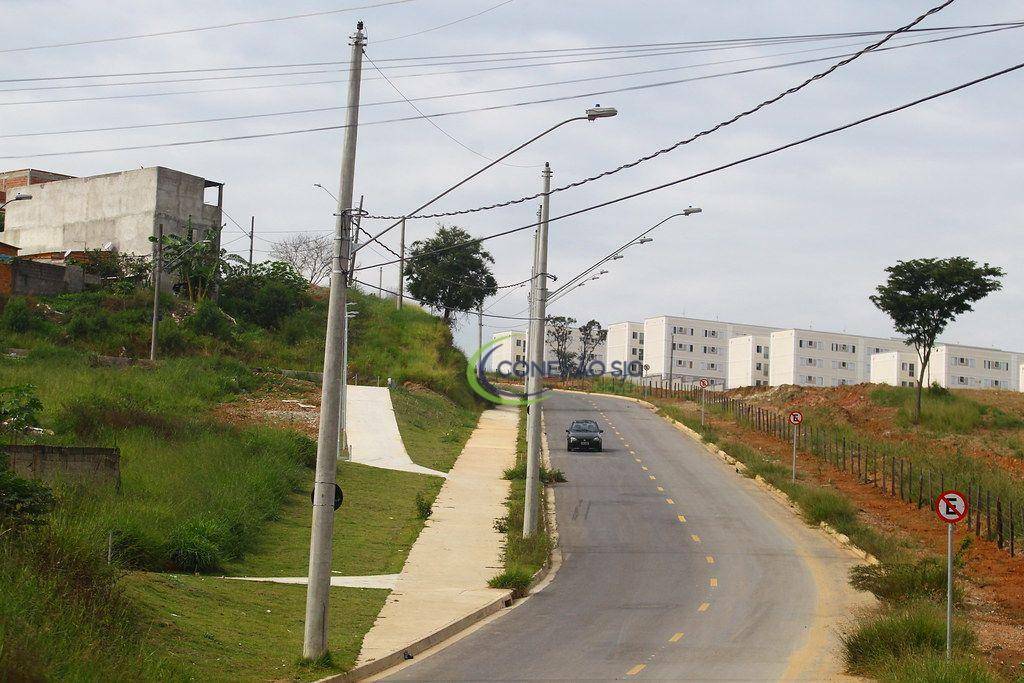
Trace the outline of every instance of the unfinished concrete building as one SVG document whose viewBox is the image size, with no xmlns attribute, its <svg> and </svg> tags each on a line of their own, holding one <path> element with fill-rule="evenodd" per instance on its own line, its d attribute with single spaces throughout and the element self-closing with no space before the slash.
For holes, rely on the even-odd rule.
<svg viewBox="0 0 1024 683">
<path fill-rule="evenodd" d="M 223 184 L 164 167 L 153 167 L 86 177 L 76 178 L 36 171 L 21 171 L 0 175 L 0 181 L 10 174 L 13 187 L 31 184 L 31 200 L 10 203 L 6 208 L 4 241 L 17 246 L 23 255 L 44 252 L 82 251 L 96 249 L 143 255 L 151 254 L 154 246 L 149 237 L 156 235 L 158 225 L 162 224 L 164 233 L 199 240 L 213 227 L 219 242 L 219 229 L 222 223 Z"/>
</svg>

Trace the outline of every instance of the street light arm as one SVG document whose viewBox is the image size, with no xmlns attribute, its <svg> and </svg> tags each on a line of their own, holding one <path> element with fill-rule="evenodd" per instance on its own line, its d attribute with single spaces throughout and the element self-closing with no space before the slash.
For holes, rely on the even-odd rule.
<svg viewBox="0 0 1024 683">
<path fill-rule="evenodd" d="M 570 118 L 556 124 L 504 154 L 429 200 L 417 208 L 407 213 L 406 217 L 414 215 L 499 163 L 541 138 L 568 123 L 581 120 L 592 120 L 590 116 L 585 115 Z M 373 242 L 377 242 L 379 238 L 400 224 L 400 219 L 370 238 L 353 251 L 353 255 Z"/>
</svg>

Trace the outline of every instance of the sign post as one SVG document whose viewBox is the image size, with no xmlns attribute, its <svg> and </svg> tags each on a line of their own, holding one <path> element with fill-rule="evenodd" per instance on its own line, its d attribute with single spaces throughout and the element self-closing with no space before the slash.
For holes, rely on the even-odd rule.
<svg viewBox="0 0 1024 683">
<path fill-rule="evenodd" d="M 795 483 L 797 479 L 797 445 L 799 426 L 802 422 L 803 416 L 800 411 L 793 411 L 789 413 L 788 419 L 792 427 L 792 481 Z"/>
<path fill-rule="evenodd" d="M 700 406 L 701 420 L 701 426 L 705 426 L 705 392 L 710 383 L 710 381 L 706 378 L 701 378 L 699 381 L 699 385 L 701 392 Z"/>
<path fill-rule="evenodd" d="M 947 661 L 951 658 L 952 642 L 953 579 L 953 538 L 954 524 L 966 518 L 968 507 L 965 496 L 960 492 L 953 490 L 948 490 L 941 493 L 935 501 L 934 508 L 937 514 L 947 525 L 947 593 L 946 656 Z"/>
</svg>

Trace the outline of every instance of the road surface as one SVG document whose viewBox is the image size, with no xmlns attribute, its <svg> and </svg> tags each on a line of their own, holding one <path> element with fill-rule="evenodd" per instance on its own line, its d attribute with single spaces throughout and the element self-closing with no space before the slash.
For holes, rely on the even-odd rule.
<svg viewBox="0 0 1024 683">
<path fill-rule="evenodd" d="M 855 598 L 845 584 L 845 574 L 855 560 L 820 532 L 806 527 L 779 501 L 720 461 L 649 409 L 618 398 L 560 393 L 543 404 L 553 465 L 565 471 L 569 482 L 555 487 L 556 515 L 563 561 L 551 584 L 522 604 L 435 653 L 392 674 L 387 680 L 768 680 L 793 679 L 822 680 L 840 671 L 835 634 Z M 563 431 L 572 418 L 594 418 L 604 427 L 604 453 L 566 453 Z"/>
</svg>

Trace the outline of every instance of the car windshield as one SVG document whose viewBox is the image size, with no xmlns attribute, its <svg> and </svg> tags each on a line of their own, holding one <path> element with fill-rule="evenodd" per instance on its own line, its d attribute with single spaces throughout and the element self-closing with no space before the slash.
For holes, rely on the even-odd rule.
<svg viewBox="0 0 1024 683">
<path fill-rule="evenodd" d="M 598 426 L 596 422 L 590 421 L 578 421 L 573 423 L 572 428 L 574 431 L 589 432 L 598 432 Z"/>
</svg>

